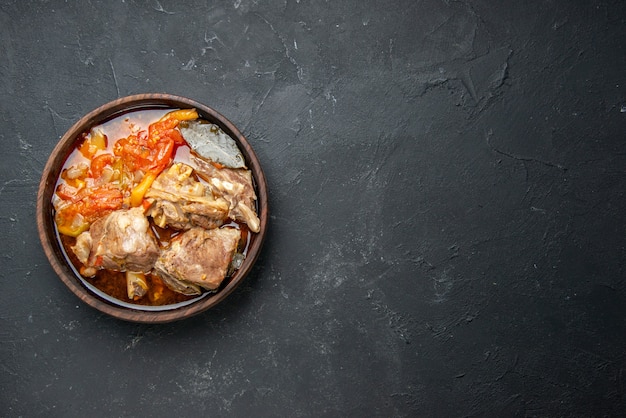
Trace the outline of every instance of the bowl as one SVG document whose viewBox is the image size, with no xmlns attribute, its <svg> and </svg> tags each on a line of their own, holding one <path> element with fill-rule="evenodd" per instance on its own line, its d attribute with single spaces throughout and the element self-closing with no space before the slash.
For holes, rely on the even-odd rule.
<svg viewBox="0 0 626 418">
<path fill-rule="evenodd" d="M 240 285 L 251 270 L 261 250 L 267 229 L 268 221 L 268 195 L 265 175 L 258 159 L 250 144 L 244 136 L 229 120 L 212 108 L 188 98 L 165 94 L 141 94 L 121 98 L 103 105 L 87 114 L 75 123 L 62 137 L 53 150 L 44 168 L 38 190 L 36 215 L 39 235 L 45 253 L 55 272 L 68 289 L 85 303 L 101 312 L 122 320 L 143 323 L 164 323 L 184 319 L 200 313 L 220 303 Z M 251 235 L 246 257 L 238 270 L 230 277 L 226 279 L 215 293 L 206 293 L 191 300 L 175 304 L 160 306 L 144 306 L 114 298 L 99 290 L 80 275 L 68 259 L 60 242 L 54 219 L 54 211 L 52 200 L 60 173 L 65 162 L 83 133 L 98 125 L 130 111 L 166 109 L 170 108 L 195 108 L 201 118 L 217 125 L 236 142 L 252 174 L 257 196 L 257 211 L 260 222 L 260 232 Z"/>
</svg>

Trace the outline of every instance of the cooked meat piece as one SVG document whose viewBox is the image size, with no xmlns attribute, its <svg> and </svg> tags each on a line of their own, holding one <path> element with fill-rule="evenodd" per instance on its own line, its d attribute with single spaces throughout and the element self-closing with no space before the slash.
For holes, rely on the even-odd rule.
<svg viewBox="0 0 626 418">
<path fill-rule="evenodd" d="M 241 237 L 241 233 L 239 229 L 225 227 L 216 229 L 206 230 L 202 228 L 196 227 L 181 234 L 173 239 L 169 248 L 163 251 L 155 263 L 154 270 L 172 290 L 185 294 L 191 295 L 200 294 L 202 288 L 209 290 L 217 289 L 226 276 L 228 269 Z"/>
<path fill-rule="evenodd" d="M 76 244 L 72 249 L 85 267 L 83 274 L 90 276 L 95 274 L 96 269 L 103 268 L 119 271 L 150 272 L 158 256 L 159 250 L 156 240 L 149 228 L 149 223 L 143 212 L 143 208 L 134 208 L 128 210 L 124 209 L 113 212 L 107 216 L 99 219 L 92 224 L 89 230 L 84 232 L 77 237 Z"/>
<path fill-rule="evenodd" d="M 205 179 L 211 184 L 214 194 L 224 199 L 229 202 L 228 216 L 232 219 L 239 221 L 245 222 L 252 232 L 259 232 L 260 228 L 260 221 L 256 213 L 255 207 L 256 195 L 252 181 L 252 175 L 250 170 L 224 167 L 219 169 L 209 162 L 201 158 L 191 155 L 190 162 L 194 165 L 199 176 Z"/>
<path fill-rule="evenodd" d="M 153 218 L 156 225 L 163 227 L 170 226 L 177 229 L 189 229 L 196 225 L 209 229 L 221 226 L 228 215 L 229 203 L 224 199 L 214 198 L 210 187 L 192 178 L 193 168 L 183 163 L 176 163 L 159 175 L 155 180 L 145 196 L 151 205 L 146 213 Z"/>
</svg>

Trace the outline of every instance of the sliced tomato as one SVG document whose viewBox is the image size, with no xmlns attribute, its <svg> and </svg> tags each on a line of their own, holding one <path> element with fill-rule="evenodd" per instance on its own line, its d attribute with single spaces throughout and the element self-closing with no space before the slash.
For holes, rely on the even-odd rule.
<svg viewBox="0 0 626 418">
<path fill-rule="evenodd" d="M 148 135 L 152 142 L 156 142 L 160 139 L 162 135 L 173 129 L 177 127 L 180 121 L 176 119 L 172 118 L 165 118 L 151 124 L 148 129 Z"/>
<path fill-rule="evenodd" d="M 175 144 L 180 145 L 186 144 L 186 142 L 178 129 L 172 129 L 167 132 L 167 137 L 173 140 Z"/>
<path fill-rule="evenodd" d="M 159 173 L 169 164 L 172 158 L 174 149 L 174 142 L 171 138 L 167 138 L 162 140 L 158 143 L 157 150 L 151 171 L 155 171 Z"/>
<path fill-rule="evenodd" d="M 76 188 L 72 187 L 65 182 L 62 182 L 57 188 L 55 192 L 59 198 L 63 200 L 70 201 L 74 201 L 79 200 L 78 196 L 79 190 Z"/>
<path fill-rule="evenodd" d="M 109 184 L 105 184 L 92 190 L 86 198 L 80 201 L 83 205 L 80 212 L 90 221 L 92 221 L 102 216 L 103 212 L 108 212 L 122 208 L 123 202 L 123 194 L 119 189 Z"/>
<path fill-rule="evenodd" d="M 107 139 L 100 131 L 85 135 L 84 142 L 81 146 L 81 153 L 91 159 L 89 179 L 79 179 L 81 184 L 70 184 L 67 180 L 56 189 L 57 196 L 68 203 L 56 216 L 59 232 L 75 236 L 97 219 L 124 206 L 124 193 L 130 191 L 130 205 L 134 207 L 144 204 L 144 195 L 158 175 L 171 163 L 177 146 L 186 143 L 177 127 L 181 121 L 195 119 L 199 116 L 194 109 L 185 109 L 168 113 L 158 121 L 149 125 L 147 131 L 141 131 L 118 140 L 113 147 L 113 154 L 107 153 L 95 156 L 97 152 L 105 148 Z M 145 173 L 143 178 L 138 184 L 133 184 L 133 174 L 138 171 Z M 116 183 L 107 183 L 111 180 L 102 176 L 107 166 L 113 171 L 111 177 Z M 93 186 L 106 181 L 106 183 L 97 187 Z"/>
<path fill-rule="evenodd" d="M 102 176 L 103 169 L 107 166 L 112 166 L 116 159 L 115 159 L 114 155 L 106 153 L 108 154 L 102 154 L 94 158 L 91 162 L 91 171 L 93 178 L 98 178 Z"/>
<path fill-rule="evenodd" d="M 82 189 L 79 194 L 72 195 L 70 199 L 63 199 L 71 202 L 56 213 L 55 218 L 59 232 L 65 235 L 76 236 L 88 228 L 97 219 L 115 210 L 122 208 L 123 202 L 123 196 L 122 191 L 108 183 L 104 185 L 93 189 L 86 190 Z M 58 189 L 66 190 L 62 186 Z"/>
<path fill-rule="evenodd" d="M 131 135 L 127 138 L 123 138 L 117 141 L 114 146 L 114 154 L 123 159 L 126 164 L 132 171 L 141 170 L 145 170 L 150 167 L 152 159 L 152 148 L 149 144 L 145 132 L 141 131 L 136 135 Z"/>
</svg>

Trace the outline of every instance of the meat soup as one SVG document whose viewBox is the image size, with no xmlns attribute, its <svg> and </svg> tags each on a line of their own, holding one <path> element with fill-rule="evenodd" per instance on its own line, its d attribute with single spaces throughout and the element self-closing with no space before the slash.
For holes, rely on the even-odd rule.
<svg viewBox="0 0 626 418">
<path fill-rule="evenodd" d="M 66 256 L 85 281 L 114 298 L 135 304 L 156 306 L 174 304 L 195 298 L 204 293 L 218 290 L 239 267 L 246 255 L 252 234 L 259 232 L 259 220 L 256 209 L 256 195 L 252 177 L 235 142 L 218 127 L 200 118 L 194 109 L 155 109 L 130 112 L 99 125 L 84 133 L 67 159 L 57 183 L 53 200 L 55 224 Z"/>
</svg>

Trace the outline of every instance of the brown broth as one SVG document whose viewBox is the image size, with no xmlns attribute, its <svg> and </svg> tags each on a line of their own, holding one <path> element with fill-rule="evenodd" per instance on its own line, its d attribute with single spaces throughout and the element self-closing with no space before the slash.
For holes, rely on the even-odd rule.
<svg viewBox="0 0 626 418">
<path fill-rule="evenodd" d="M 94 277 L 87 277 L 81 276 L 84 280 L 106 294 L 122 302 L 145 306 L 162 306 L 182 303 L 199 297 L 198 295 L 190 296 L 175 292 L 168 288 L 157 275 L 147 274 L 148 291 L 146 295 L 136 300 L 129 300 L 127 292 L 126 273 L 103 269 L 98 271 Z M 128 136 L 141 130 L 146 130 L 150 124 L 169 112 L 177 109 L 159 109 L 157 110 L 140 110 L 127 113 L 110 120 L 98 126 L 108 138 L 107 149 L 99 153 L 113 153 L 113 145 L 117 140 Z M 167 248 L 171 239 L 183 232 L 172 228 L 161 228 L 155 225 L 151 218 L 148 218 L 151 230 L 161 248 Z M 74 253 L 71 248 L 76 242 L 76 238 L 58 234 L 68 261 L 79 271 L 83 266 Z M 241 239 L 236 250 L 246 256 L 251 240 L 251 235 L 247 225 L 232 221 L 225 225 L 241 229 Z M 65 162 L 63 170 L 81 162 L 90 163 L 78 150 L 81 141 L 77 141 L 77 145 Z M 192 150 L 186 145 L 177 145 L 173 162 L 189 163 Z M 229 281 L 230 277 L 226 277 L 220 288 L 224 287 Z M 194 174 L 196 181 L 205 181 Z M 57 186 L 64 180 L 58 178 Z"/>
</svg>

